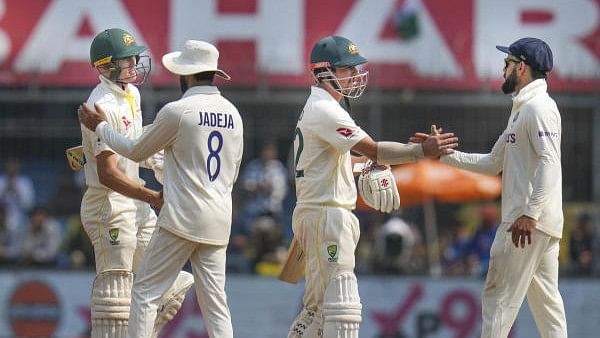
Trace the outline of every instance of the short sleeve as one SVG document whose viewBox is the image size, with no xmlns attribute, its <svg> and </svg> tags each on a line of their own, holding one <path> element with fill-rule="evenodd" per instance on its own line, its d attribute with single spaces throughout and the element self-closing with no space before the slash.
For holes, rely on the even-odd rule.
<svg viewBox="0 0 600 338">
<path fill-rule="evenodd" d="M 101 152 L 108 151 L 115 152 L 103 141 L 94 133 L 86 129 L 86 131 L 90 133 L 90 138 L 93 140 L 92 145 L 92 149 L 94 156 L 98 156 Z M 99 103 L 106 115 L 108 120 L 107 122 L 113 126 L 114 129 L 120 131 L 116 119 L 115 120 L 116 113 L 115 115 L 110 106 L 110 105 Z"/>
<path fill-rule="evenodd" d="M 328 103 L 315 107 L 320 113 L 320 118 L 318 122 L 314 124 L 315 134 L 333 146 L 339 153 L 344 153 L 348 151 L 362 139 L 368 135 L 362 130 L 342 107 L 336 104 L 334 105 Z"/>
</svg>

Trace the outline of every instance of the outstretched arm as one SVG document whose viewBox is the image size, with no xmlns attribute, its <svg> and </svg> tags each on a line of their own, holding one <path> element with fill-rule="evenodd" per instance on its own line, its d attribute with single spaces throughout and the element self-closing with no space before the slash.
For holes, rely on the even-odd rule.
<svg viewBox="0 0 600 338">
<path fill-rule="evenodd" d="M 140 137 L 134 140 L 130 140 L 116 132 L 106 121 L 106 117 L 100 106 L 95 103 L 95 110 L 84 103 L 78 110 L 79 121 L 86 126 L 89 130 L 95 131 L 96 135 L 118 153 L 134 161 L 139 162 L 147 158 L 151 155 L 163 149 L 174 141 L 177 133 L 179 121 L 179 116 L 170 113 L 163 108 L 158 114 L 152 125 L 146 127 Z"/>
<path fill-rule="evenodd" d="M 389 142 L 385 141 L 379 142 L 375 142 L 370 136 L 365 137 L 352 148 L 353 151 L 357 152 L 374 161 L 380 164 L 393 165 L 405 163 L 414 162 L 420 158 L 425 157 L 437 158 L 439 156 L 452 153 L 454 148 L 458 147 L 458 139 L 451 133 L 432 136 L 428 135 L 421 144 L 406 144 L 398 142 Z"/>
<path fill-rule="evenodd" d="M 491 152 L 486 154 L 472 153 L 467 153 L 456 151 L 446 156 L 442 156 L 440 160 L 445 163 L 462 169 L 489 175 L 497 175 L 503 170 L 503 164 L 505 141 L 505 137 L 503 133 L 498 139 Z M 432 136 L 424 133 L 416 133 L 411 137 L 409 138 L 409 142 L 418 144 L 419 143 L 423 143 L 426 138 Z M 441 131 L 441 129 L 436 129 L 436 132 Z M 432 134 L 434 134 L 434 129 L 432 129 Z"/>
<path fill-rule="evenodd" d="M 505 145 L 504 135 L 501 135 L 495 144 L 490 153 L 485 154 L 475 153 L 466 153 L 458 151 L 450 155 L 441 157 L 441 162 L 463 169 L 489 175 L 498 175 L 503 169 L 503 165 Z"/>
</svg>

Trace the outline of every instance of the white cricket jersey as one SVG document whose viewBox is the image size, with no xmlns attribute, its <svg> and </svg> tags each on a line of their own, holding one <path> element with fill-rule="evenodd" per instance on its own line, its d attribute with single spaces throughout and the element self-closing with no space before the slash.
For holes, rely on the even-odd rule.
<svg viewBox="0 0 600 338">
<path fill-rule="evenodd" d="M 142 117 L 140 105 L 140 95 L 138 89 L 134 86 L 128 83 L 126 91 L 116 84 L 100 75 L 100 82 L 92 91 L 86 103 L 93 107 L 94 103 L 98 103 L 102 108 L 106 114 L 108 123 L 120 134 L 129 139 L 135 139 L 142 133 Z M 96 156 L 102 152 L 107 150 L 112 151 L 110 147 L 96 136 L 92 131 L 81 125 L 83 148 L 86 160 L 84 167 L 86 181 L 86 185 L 94 190 L 98 190 L 99 193 L 104 193 L 112 190 L 101 184 L 98 177 Z M 139 177 L 139 164 L 124 157 L 117 154 L 117 167 L 128 177 L 137 182 L 143 182 Z"/>
<path fill-rule="evenodd" d="M 506 129 L 497 141 L 489 154 L 470 154 L 457 151 L 451 155 L 442 157 L 443 162 L 465 169 L 493 175 L 502 174 L 502 222 L 512 224 L 519 216 L 526 215 L 537 220 L 537 228 L 551 236 L 561 238 L 563 227 L 562 197 L 561 140 L 561 117 L 555 102 L 547 93 L 547 85 L 545 80 L 539 79 L 530 83 L 519 91 L 513 98 L 513 108 Z"/>
<path fill-rule="evenodd" d="M 238 174 L 243 152 L 243 127 L 242 120 L 235 106 L 221 95 L 215 86 L 197 86 L 189 89 L 180 100 L 165 105 L 158 113 L 154 122 L 145 128 L 141 136 L 134 140 L 129 140 L 118 133 L 108 124 L 103 122 L 96 128 L 96 134 L 113 149 L 119 153 L 135 161 L 142 160 L 164 148 L 164 204 L 159 215 L 157 225 L 179 236 L 192 241 L 223 246 L 228 243 L 231 228 L 232 208 L 231 191 Z"/>
<path fill-rule="evenodd" d="M 345 109 L 325 90 L 314 85 L 296 126 L 294 145 L 294 158 L 295 162 L 297 204 L 323 204 L 353 209 L 355 205 L 357 194 L 351 163 L 350 149 L 367 135 L 354 121 Z"/>
</svg>

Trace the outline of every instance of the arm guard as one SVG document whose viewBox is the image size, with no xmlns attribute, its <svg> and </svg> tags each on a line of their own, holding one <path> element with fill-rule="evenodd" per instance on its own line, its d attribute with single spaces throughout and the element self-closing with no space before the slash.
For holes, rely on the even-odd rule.
<svg viewBox="0 0 600 338">
<path fill-rule="evenodd" d="M 388 165 L 392 165 L 415 162 L 420 158 L 424 157 L 422 145 L 420 144 L 405 144 L 397 142 L 377 142 L 377 163 Z"/>
</svg>

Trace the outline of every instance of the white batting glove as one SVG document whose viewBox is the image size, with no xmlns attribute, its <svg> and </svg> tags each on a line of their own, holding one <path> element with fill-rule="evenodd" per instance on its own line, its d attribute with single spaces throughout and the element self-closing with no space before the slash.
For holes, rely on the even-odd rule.
<svg viewBox="0 0 600 338">
<path fill-rule="evenodd" d="M 371 161 L 367 161 L 365 168 L 360 175 L 358 181 L 358 189 L 361 196 L 367 205 L 376 210 L 387 213 L 396 210 L 400 207 L 400 198 L 394 177 L 390 169 L 385 166 L 379 166 Z"/>
</svg>

